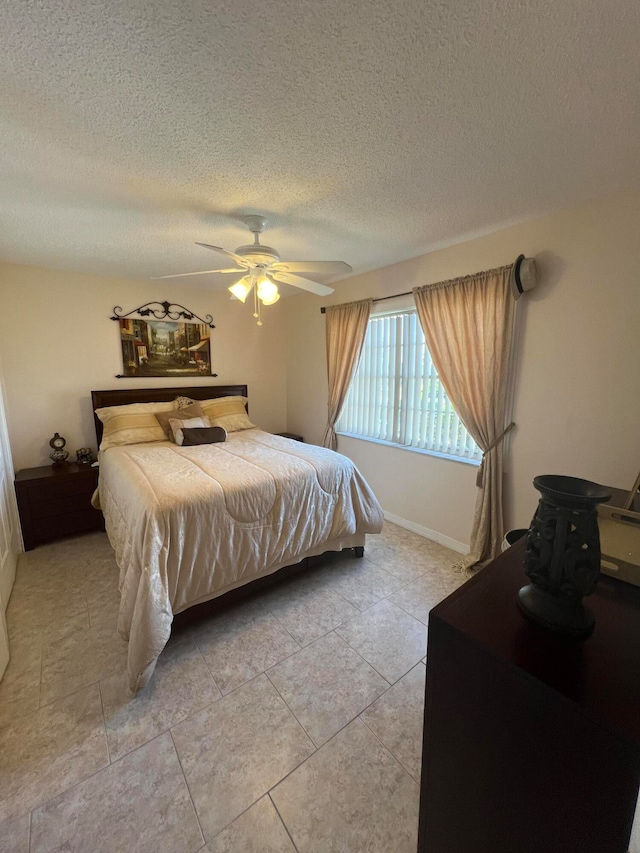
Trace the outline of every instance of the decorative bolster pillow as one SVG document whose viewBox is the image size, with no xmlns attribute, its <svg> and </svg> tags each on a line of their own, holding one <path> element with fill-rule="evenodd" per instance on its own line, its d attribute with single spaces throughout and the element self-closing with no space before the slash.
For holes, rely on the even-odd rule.
<svg viewBox="0 0 640 853">
<path fill-rule="evenodd" d="M 182 446 L 184 439 L 184 435 L 183 430 L 186 428 L 206 428 L 210 427 L 210 423 L 207 417 L 200 418 L 183 419 L 175 418 L 170 418 L 169 423 L 173 440 L 177 445 Z"/>
<path fill-rule="evenodd" d="M 195 418 L 205 418 L 205 413 L 198 403 L 193 403 L 180 409 L 175 409 L 169 412 L 156 413 L 157 420 L 164 432 L 165 436 L 171 440 L 175 440 L 170 425 L 170 420 L 175 419 L 185 421 Z"/>
<path fill-rule="evenodd" d="M 183 427 L 182 431 L 183 435 L 183 446 L 192 446 L 226 442 L 227 434 L 225 428 L 215 426 L 206 428 L 191 428 Z"/>
</svg>

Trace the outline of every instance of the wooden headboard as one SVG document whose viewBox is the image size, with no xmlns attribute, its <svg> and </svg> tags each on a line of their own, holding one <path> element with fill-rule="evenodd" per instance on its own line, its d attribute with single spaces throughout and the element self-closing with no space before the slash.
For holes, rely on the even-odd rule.
<svg viewBox="0 0 640 853">
<path fill-rule="evenodd" d="M 247 397 L 247 385 L 201 385 L 192 387 L 153 388 L 149 389 L 120 389 L 96 391 L 91 392 L 92 403 L 98 447 L 101 443 L 103 431 L 103 424 L 95 414 L 95 410 L 102 407 L 123 405 L 133 403 L 164 402 L 170 402 L 180 395 L 199 400 L 228 396 L 242 396 Z"/>
</svg>

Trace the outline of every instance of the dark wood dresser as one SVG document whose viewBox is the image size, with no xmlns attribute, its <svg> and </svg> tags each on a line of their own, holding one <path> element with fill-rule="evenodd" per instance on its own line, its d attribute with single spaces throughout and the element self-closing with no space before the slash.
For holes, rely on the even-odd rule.
<svg viewBox="0 0 640 853">
<path fill-rule="evenodd" d="M 595 593 L 585 601 L 597 617 L 593 636 L 582 642 L 566 641 L 533 627 L 522 617 L 515 600 L 519 588 L 528 582 L 523 570 L 524 544 L 522 540 L 430 612 L 419 836 L 419 853 L 626 853 L 640 783 L 640 589 L 602 574 Z"/>
<path fill-rule="evenodd" d="M 104 521 L 102 513 L 92 507 L 90 501 L 98 481 L 98 468 L 70 463 L 59 467 L 48 466 L 19 470 L 16 476 L 15 487 L 25 550 L 30 551 L 37 545 L 62 537 L 89 531 L 104 529 Z"/>
</svg>

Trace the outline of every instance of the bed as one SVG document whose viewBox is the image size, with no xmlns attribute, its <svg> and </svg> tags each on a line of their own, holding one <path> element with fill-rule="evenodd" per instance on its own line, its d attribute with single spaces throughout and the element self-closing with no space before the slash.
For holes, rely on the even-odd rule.
<svg viewBox="0 0 640 853">
<path fill-rule="evenodd" d="M 121 599 L 117 631 L 128 641 L 128 672 L 130 692 L 137 693 L 151 678 L 156 662 L 170 635 L 175 615 L 324 552 L 352 549 L 362 556 L 366 533 L 379 533 L 383 520 L 381 508 L 363 477 L 350 460 L 329 450 L 250 428 L 231 432 L 223 443 L 181 447 L 166 439 L 111 447 L 100 452 L 99 507 L 104 512 L 106 528 L 120 571 L 119 585 Z M 92 391 L 93 410 L 133 403 L 168 403 L 180 395 L 200 401 L 232 396 L 247 397 L 246 385 L 99 391 Z M 96 415 L 96 432 L 100 446 L 103 424 Z"/>
</svg>

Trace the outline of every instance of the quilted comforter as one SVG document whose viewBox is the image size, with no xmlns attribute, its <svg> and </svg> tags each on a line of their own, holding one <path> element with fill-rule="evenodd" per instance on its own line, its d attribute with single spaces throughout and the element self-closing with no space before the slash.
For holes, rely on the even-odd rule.
<svg viewBox="0 0 640 853">
<path fill-rule="evenodd" d="M 327 542 L 334 549 L 364 543 L 362 534 L 380 532 L 383 518 L 380 506 L 364 478 L 350 460 L 332 451 L 251 429 L 230 434 L 226 443 L 184 448 L 168 442 L 111 448 L 100 455 L 99 501 L 120 571 L 121 601 L 117 631 L 129 642 L 128 671 L 130 691 L 138 692 L 150 679 L 158 657 L 169 638 L 174 614 L 314 553 L 322 553 Z"/>
</svg>

